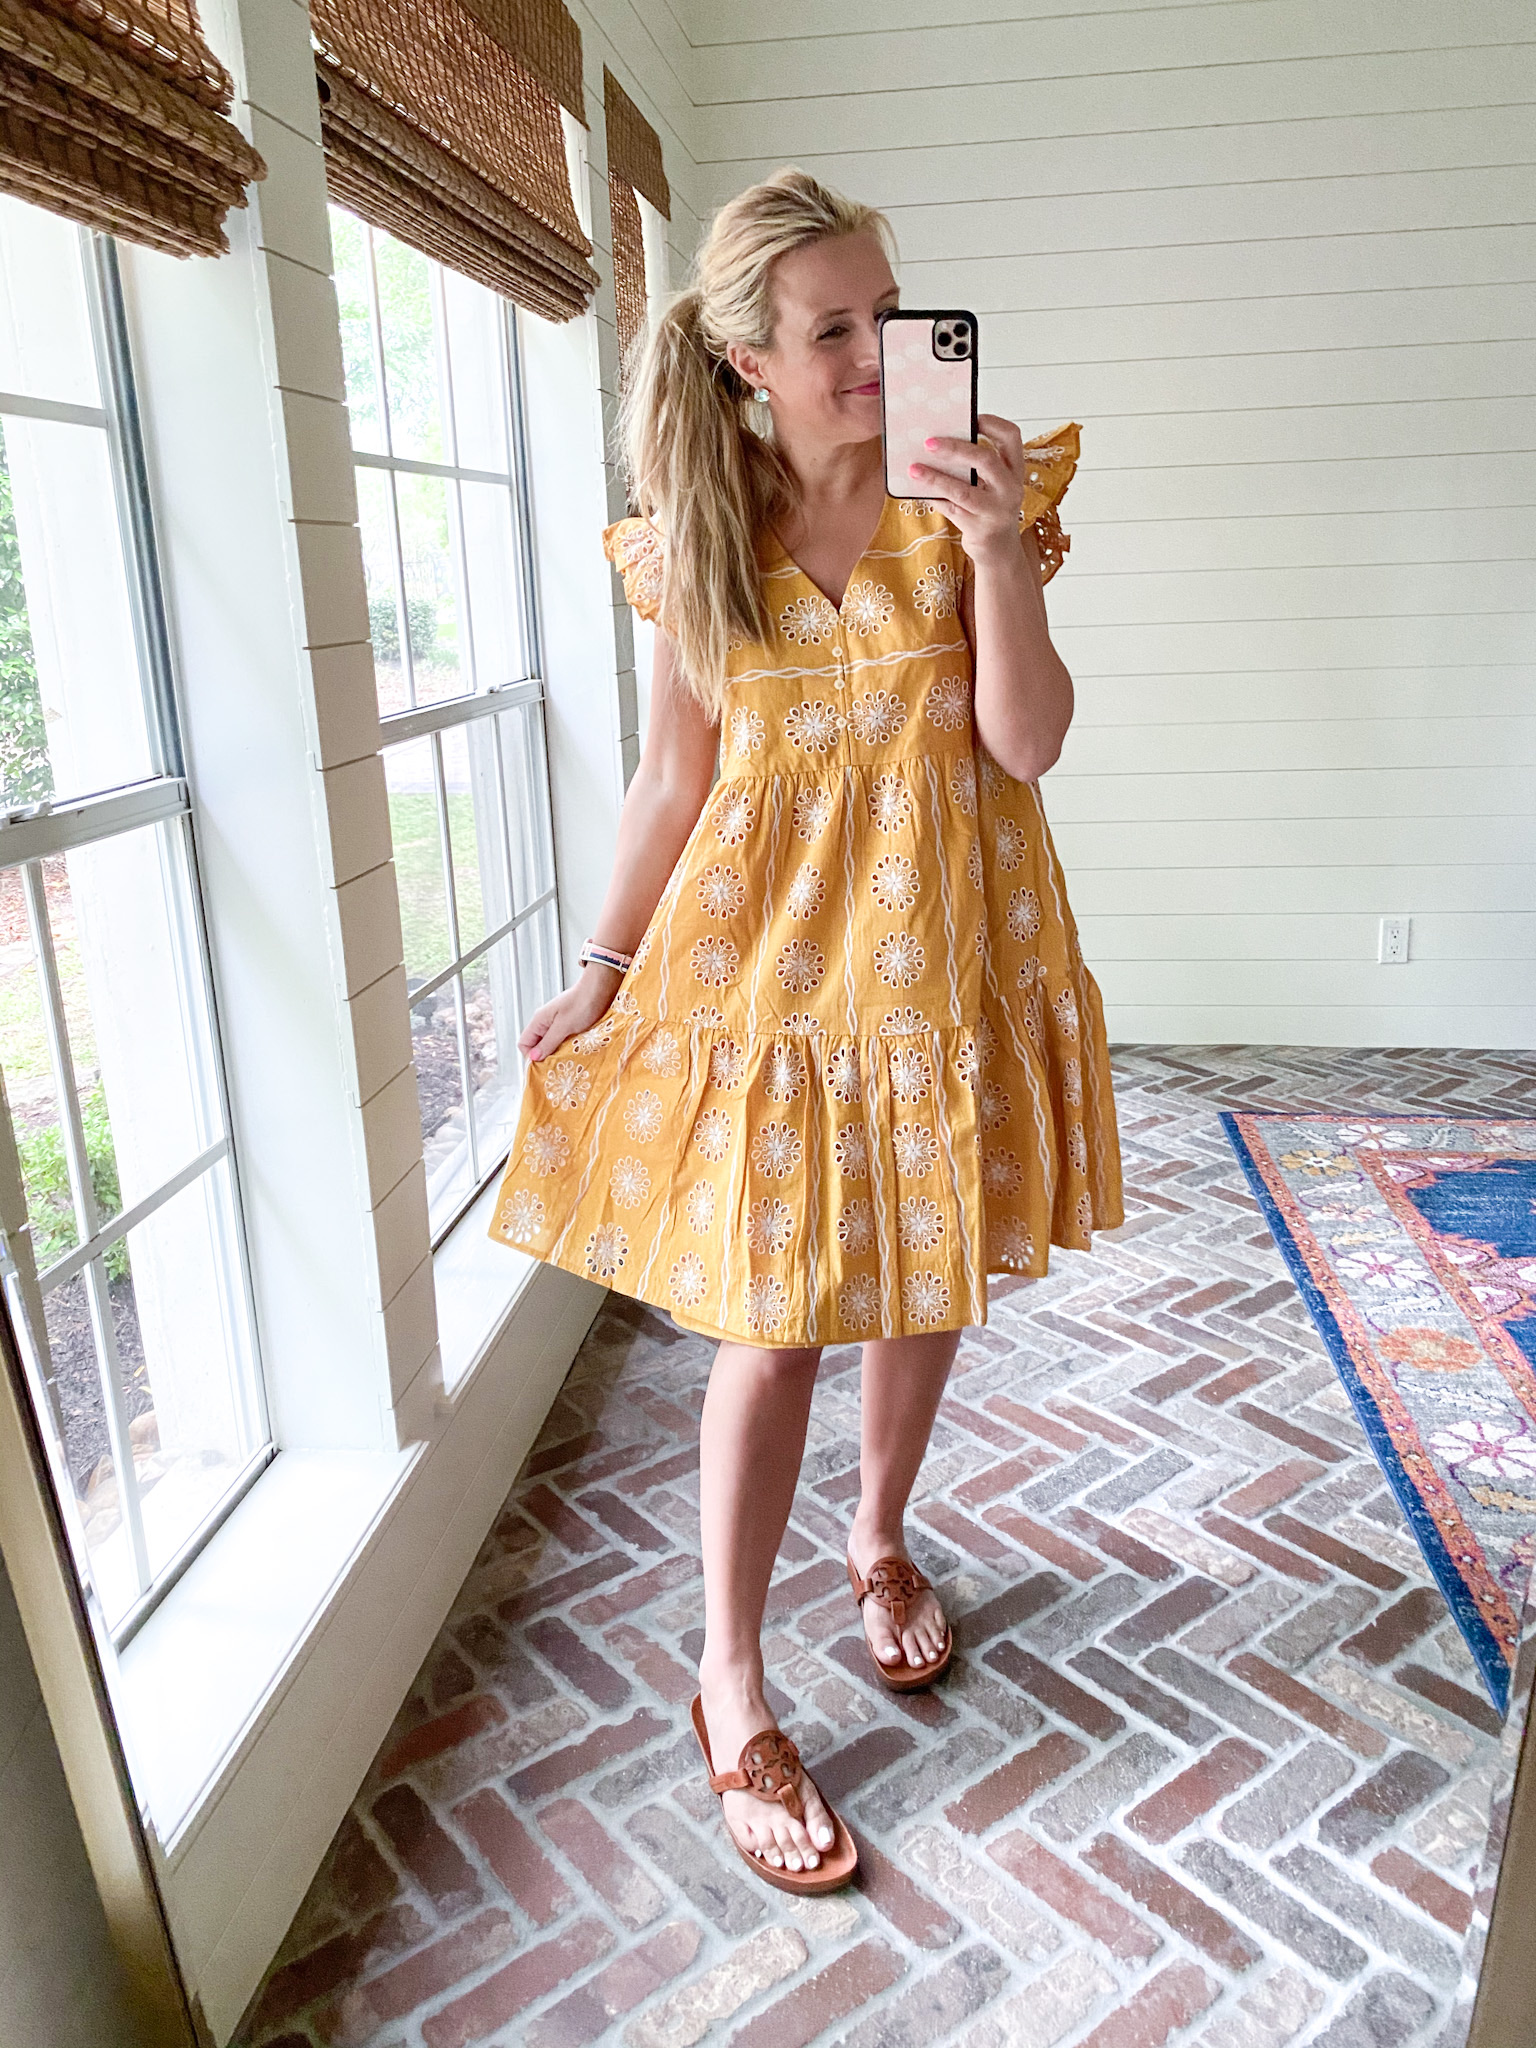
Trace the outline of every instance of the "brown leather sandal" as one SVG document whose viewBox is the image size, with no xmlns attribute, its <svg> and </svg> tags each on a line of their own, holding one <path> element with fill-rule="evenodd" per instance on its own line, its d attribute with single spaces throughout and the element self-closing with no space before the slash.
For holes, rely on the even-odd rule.
<svg viewBox="0 0 1536 2048">
<path fill-rule="evenodd" d="M 861 1577 L 849 1558 L 846 1563 L 852 1589 L 861 1609 L 865 1598 L 872 1597 L 890 1612 L 898 1637 L 905 1626 L 908 1606 L 920 1591 L 932 1590 L 931 1583 L 908 1559 L 890 1555 L 875 1561 L 867 1577 Z M 903 1694 L 930 1686 L 949 1668 L 954 1648 L 952 1633 L 946 1618 L 944 1647 L 937 1657 L 923 1666 L 912 1666 L 905 1661 L 894 1667 L 885 1667 L 870 1647 L 870 1660 L 882 1683 L 890 1690 Z"/>
<path fill-rule="evenodd" d="M 715 1773 L 700 1694 L 695 1696 L 691 1709 L 692 1722 L 706 1765 L 710 1790 L 718 1794 L 736 1790 L 746 1791 L 765 1802 L 781 1804 L 793 1820 L 804 1822 L 805 1811 L 801 1790 L 805 1777 L 796 1744 L 779 1729 L 767 1729 L 752 1737 L 742 1748 L 737 1771 Z M 724 1830 L 742 1858 L 766 1883 L 793 1894 L 820 1894 L 839 1889 L 851 1881 L 858 1863 L 857 1849 L 841 1819 L 829 1809 L 835 1836 L 830 1850 L 817 1849 L 819 1867 L 798 1872 L 775 1868 L 743 1845 L 726 1822 Z"/>
</svg>

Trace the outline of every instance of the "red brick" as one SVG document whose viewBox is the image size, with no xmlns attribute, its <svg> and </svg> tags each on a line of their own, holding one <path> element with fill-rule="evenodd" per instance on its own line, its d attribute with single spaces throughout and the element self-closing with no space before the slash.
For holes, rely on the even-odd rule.
<svg viewBox="0 0 1536 2048">
<path fill-rule="evenodd" d="M 615 1494 L 601 1489 L 592 1489 L 581 1495 L 579 1505 L 634 1548 L 656 1552 L 669 1551 L 673 1546 L 672 1539 Z"/>
<path fill-rule="evenodd" d="M 1245 1292 L 1247 1283 L 1231 1279 L 1225 1279 L 1210 1284 L 1194 1293 L 1168 1301 L 1165 1305 L 1167 1314 L 1183 1318 L 1198 1317 L 1228 1303 Z"/>
<path fill-rule="evenodd" d="M 968 1507 L 977 1507 L 1025 1484 L 1060 1462 L 1054 1454 L 1039 1448 L 1029 1447 L 977 1474 L 954 1489 L 954 1497 Z"/>
<path fill-rule="evenodd" d="M 365 1984 L 350 1986 L 309 2021 L 326 2048 L 363 2048 L 385 2024 L 401 2018 L 505 1953 L 518 1939 L 515 1924 L 507 1913 L 492 1908 Z"/>
<path fill-rule="evenodd" d="M 915 1748 L 916 1740 L 907 1729 L 886 1724 L 867 1730 L 840 1748 L 818 1758 L 815 1765 L 814 1780 L 824 1800 L 835 1806 L 848 1799 L 872 1778 Z"/>
<path fill-rule="evenodd" d="M 859 1466 L 856 1462 L 839 1473 L 817 1483 L 815 1487 L 816 1494 L 826 1501 L 844 1501 L 855 1497 L 860 1493 L 862 1484 Z"/>
<path fill-rule="evenodd" d="M 1062 1422 L 1003 1395 L 994 1395 L 986 1402 L 988 1407 L 1027 1432 L 1050 1443 L 1058 1449 L 1071 1453 L 1079 1452 L 1087 1448 L 1089 1438 Z"/>
<path fill-rule="evenodd" d="M 1090 1314 L 1087 1320 L 1098 1328 L 1129 1340 L 1139 1349 L 1149 1349 L 1173 1358 L 1186 1348 L 1185 1344 L 1159 1331 L 1147 1322 L 1133 1322 L 1105 1310 L 1099 1310 Z M 1179 1213 L 1188 1213 L 1179 1205 L 1166 1205 L 1179 1209 Z"/>
<path fill-rule="evenodd" d="M 950 1945 L 961 1931 L 960 1923 L 942 1906 L 917 1885 L 862 1833 L 855 1833 L 859 1862 L 854 1885 L 897 1930 L 923 1949 L 937 1949 Z"/>
<path fill-rule="evenodd" d="M 1433 1586 L 1414 1589 L 1381 1613 L 1367 1626 L 1344 1640 L 1339 1646 L 1344 1654 L 1373 1666 L 1391 1663 L 1411 1644 L 1447 1617 L 1444 1597 Z"/>
<path fill-rule="evenodd" d="M 638 1573 L 576 1603 L 570 1611 L 573 1619 L 584 1626 L 598 1627 L 642 1608 L 655 1599 L 697 1578 L 699 1567 L 697 1558 L 679 1555 L 664 1560 L 644 1572 Z"/>
<path fill-rule="evenodd" d="M 1059 1397 L 1050 1404 L 1054 1414 L 1067 1420 L 1089 1435 L 1097 1435 L 1112 1443 L 1143 1454 L 1148 1446 L 1145 1438 L 1095 1410 L 1090 1410 Z"/>
<path fill-rule="evenodd" d="M 988 1844 L 988 1854 L 1011 1876 L 1064 1917 L 1080 1927 L 1120 1960 L 1145 1960 L 1163 1945 L 1163 1937 L 1022 1831 L 1015 1831 Z"/>
<path fill-rule="evenodd" d="M 1073 1506 L 1061 1510 L 1059 1519 L 1105 1553 L 1141 1576 L 1157 1581 L 1177 1576 L 1183 1568 L 1179 1563 L 1134 1537 L 1102 1521 L 1084 1508 Z"/>
<path fill-rule="evenodd" d="M 1166 1843 L 1201 1815 L 1264 1768 L 1269 1759 L 1259 1749 L 1230 1737 L 1219 1742 L 1188 1769 L 1155 1792 L 1126 1815 L 1127 1824 L 1146 1839 L 1159 1844 Z"/>
<path fill-rule="evenodd" d="M 616 1490 L 626 1494 L 638 1495 L 690 1473 L 697 1468 L 699 1457 L 697 1443 L 692 1443 L 654 1464 L 628 1474 L 614 1482 Z"/>
<path fill-rule="evenodd" d="M 698 1690 L 697 1676 L 681 1665 L 639 1628 L 621 1623 L 604 1632 L 604 1641 L 626 1659 L 642 1682 L 669 1702 L 679 1704 L 690 1700 Z"/>
<path fill-rule="evenodd" d="M 400 1890 L 400 1880 L 352 1813 L 343 1822 L 324 1868 L 324 1882 L 332 1901 L 346 1918 L 356 1918 L 375 1911 L 394 1900 Z"/>
<path fill-rule="evenodd" d="M 661 1989 L 685 1969 L 697 1953 L 703 1931 L 696 1922 L 674 1921 L 644 1942 L 619 1955 L 616 1960 L 531 2022 L 522 2037 L 526 2048 L 583 2048 L 608 2030 L 612 2021 Z"/>
<path fill-rule="evenodd" d="M 1273 1514 L 1266 1518 L 1265 1527 L 1272 1533 L 1379 1589 L 1392 1591 L 1406 1583 L 1403 1573 L 1317 1529 L 1287 1514 Z"/>
<path fill-rule="evenodd" d="M 531 1623 L 524 1632 L 531 1646 L 601 1709 L 612 1710 L 625 1704 L 631 1696 L 632 1688 L 627 1678 L 587 1645 L 567 1623 L 555 1616 L 544 1616 Z"/>
<path fill-rule="evenodd" d="M 1202 1616 L 1227 1597 L 1228 1589 L 1202 1577 L 1191 1577 L 1133 1613 L 1109 1632 L 1105 1639 L 1109 1646 L 1123 1654 L 1134 1655 L 1176 1633 Z"/>
<path fill-rule="evenodd" d="M 605 1539 L 547 1484 L 540 1483 L 523 1490 L 519 1497 L 520 1506 L 553 1534 L 566 1549 L 585 1554 L 600 1552 L 605 1546 Z"/>
<path fill-rule="evenodd" d="M 1427 1868 L 1401 1848 L 1393 1847 L 1376 1856 L 1370 1866 L 1374 1875 L 1459 1935 L 1465 1934 L 1471 1918 L 1473 1902 L 1469 1895 Z"/>
<path fill-rule="evenodd" d="M 1012 1630 L 1061 1598 L 1068 1589 L 1064 1581 L 1051 1572 L 1040 1572 L 1010 1585 L 1004 1592 L 952 1620 L 952 1631 L 957 1647 L 968 1649 L 975 1648 L 1005 1630 Z"/>
<path fill-rule="evenodd" d="M 1082 1852 L 1083 1860 L 1216 1962 L 1237 1973 L 1249 1968 L 1262 1959 L 1262 1950 L 1209 1905 L 1113 1835 L 1101 1834 Z"/>
<path fill-rule="evenodd" d="M 1030 1550 L 1084 1582 L 1098 1576 L 1103 1569 L 1102 1561 L 1059 1535 L 1055 1531 L 1008 1505 L 1000 1503 L 986 1509 L 986 1519 L 1022 1547 Z"/>
<path fill-rule="evenodd" d="M 1318 1695 L 1300 1681 L 1251 1652 L 1236 1657 L 1229 1667 L 1232 1674 L 1364 1757 L 1376 1757 L 1388 1747 L 1386 1736 Z"/>
<path fill-rule="evenodd" d="M 1122 1716 L 1097 1695 L 1083 1690 L 1064 1675 L 1013 1641 L 1005 1641 L 987 1652 L 983 1661 L 1060 1717 L 1074 1723 L 1096 1739 L 1107 1740 L 1126 1726 Z"/>
<path fill-rule="evenodd" d="M 477 1848 L 504 1889 L 537 1926 L 548 1925 L 572 1904 L 572 1895 L 557 1870 L 544 1855 L 498 1791 L 488 1787 L 470 1796 L 453 1809 L 453 1818 Z"/>
<path fill-rule="evenodd" d="M 248 2032 L 254 2036 L 295 2017 L 298 2013 L 390 1957 L 425 1939 L 432 1928 L 414 1906 L 403 1902 L 370 1918 L 362 1927 L 333 1937 L 308 1953 L 280 1966 L 267 1980 L 248 2024 Z"/>
<path fill-rule="evenodd" d="M 404 1866 L 433 1900 L 440 1914 L 446 1918 L 461 1913 L 481 1900 L 481 1882 L 459 1848 L 448 1836 L 414 1788 L 403 1784 L 391 1788 L 373 1802 L 373 1816 Z"/>
<path fill-rule="evenodd" d="M 440 1708 L 449 1706 L 475 1690 L 476 1679 L 469 1666 L 456 1650 L 450 1646 L 439 1651 L 432 1662 L 430 1684 L 431 1704 Z"/>
<path fill-rule="evenodd" d="M 1242 1394 L 1250 1392 L 1253 1388 L 1274 1375 L 1276 1368 L 1263 1366 L 1251 1360 L 1225 1373 L 1197 1390 L 1196 1398 L 1213 1407 L 1220 1406 Z"/>
<path fill-rule="evenodd" d="M 927 1728 L 935 1728 L 955 1719 L 955 1711 L 943 1698 L 937 1689 L 926 1689 L 904 1694 L 889 1693 L 875 1672 L 865 1636 L 845 1635 L 822 1645 L 822 1652 L 856 1679 L 880 1694 L 885 1705 Z"/>
<path fill-rule="evenodd" d="M 546 1756 L 523 1768 L 508 1779 L 509 1787 L 521 1802 L 537 1799 L 626 1754 L 670 1730 L 671 1724 L 648 1709 L 640 1709 L 621 1724 L 597 1728 L 591 1735 Z"/>
<path fill-rule="evenodd" d="M 386 1782 L 403 1774 L 419 1764 L 506 1720 L 505 1708 L 493 1697 L 481 1693 L 447 1712 L 419 1725 L 395 1744 L 377 1761 L 376 1774 L 379 1782 Z"/>
<path fill-rule="evenodd" d="M 1159 2048 L 1215 2002 L 1222 1990 L 1194 1964 L 1182 1962 L 1169 1965 L 1081 2042 L 1081 2048 Z"/>
<path fill-rule="evenodd" d="M 498 1604 L 496 1612 L 505 1621 L 516 1625 L 549 1608 L 562 1606 L 578 1595 L 630 1569 L 632 1560 L 626 1554 L 612 1551 L 523 1589 Z"/>
<path fill-rule="evenodd" d="M 1394 1683 L 1415 1692 L 1466 1721 L 1486 1734 L 1496 1737 L 1501 1736 L 1504 1724 L 1497 1712 L 1486 1699 L 1415 1663 L 1397 1666 L 1393 1674 Z"/>
<path fill-rule="evenodd" d="M 636 1930 L 646 1925 L 661 1912 L 666 1901 L 656 1885 L 612 1838 L 594 1813 L 576 1799 L 566 1798 L 549 1803 L 538 1816 L 540 1828 L 577 1868 L 628 1929 Z"/>
<path fill-rule="evenodd" d="M 421 2030 L 427 2048 L 464 2048 L 488 2035 L 612 1947 L 615 1936 L 596 1919 L 580 1920 L 560 1935 L 518 1956 L 475 1988 L 426 2019 Z"/>
<path fill-rule="evenodd" d="M 1157 1405 L 1190 1388 L 1220 1369 L 1222 1362 L 1206 1354 L 1197 1354 L 1137 1385 L 1131 1391 L 1143 1401 Z"/>
<path fill-rule="evenodd" d="M 1244 1525 L 1214 1511 L 1205 1513 L 1201 1518 L 1204 1526 L 1226 1543 L 1244 1551 L 1283 1574 L 1306 1583 L 1325 1583 L 1327 1573 L 1308 1557 L 1271 1541 Z"/>
<path fill-rule="evenodd" d="M 980 1438 L 997 1449 L 1012 1450 L 1019 1444 L 1019 1433 L 982 1409 L 974 1408 L 951 1397 L 941 1401 L 939 1414 L 956 1427 Z"/>
<path fill-rule="evenodd" d="M 629 1444 L 604 1451 L 598 1450 L 583 1455 L 578 1463 L 566 1472 L 564 1484 L 568 1492 L 614 1479 L 653 1456 L 660 1446 L 653 1442 Z"/>
<path fill-rule="evenodd" d="M 587 1432 L 535 1450 L 529 1457 L 523 1469 L 524 1477 L 538 1476 L 574 1463 L 590 1451 L 605 1446 L 607 1439 L 598 1432 Z"/>
<path fill-rule="evenodd" d="M 836 1586 L 848 1587 L 845 1565 L 831 1559 L 822 1559 L 770 1587 L 764 1614 L 765 1627 L 787 1619 L 802 1607 L 829 1594 Z"/>
<path fill-rule="evenodd" d="M 1293 1283 L 1287 1280 L 1272 1283 L 1244 1300 L 1229 1305 L 1228 1313 L 1245 1318 L 1253 1318 L 1287 1301 L 1297 1300 L 1297 1293 Z"/>
<path fill-rule="evenodd" d="M 942 1501 L 929 1501 L 916 1510 L 918 1518 L 942 1536 L 957 1544 L 971 1555 L 988 1564 L 1011 1558 L 1013 1554 L 1008 1546 L 988 1529 Z"/>
<path fill-rule="evenodd" d="M 880 1994 L 899 1979 L 905 1967 L 901 1957 L 882 1940 L 872 1937 L 846 1952 L 751 2019 L 731 2037 L 728 2048 L 806 2048 L 840 2020 Z"/>
<path fill-rule="evenodd" d="M 962 1797 L 945 1807 L 945 1816 L 961 1833 L 980 1834 L 1089 1755 L 1087 1747 L 1075 1739 L 1056 1730 L 979 1780 Z"/>
<path fill-rule="evenodd" d="M 1322 1438 L 1269 1411 L 1245 1402 L 1233 1412 L 1254 1427 L 1325 1463 L 1339 1463 L 1349 1455 L 1347 1449 Z"/>
</svg>

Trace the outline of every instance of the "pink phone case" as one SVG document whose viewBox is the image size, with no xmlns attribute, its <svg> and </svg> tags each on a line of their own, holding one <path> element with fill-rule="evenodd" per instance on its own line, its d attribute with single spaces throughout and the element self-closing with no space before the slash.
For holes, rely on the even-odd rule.
<svg viewBox="0 0 1536 2048">
<path fill-rule="evenodd" d="M 922 486 L 908 474 L 913 462 L 944 467 L 924 445 L 930 435 L 975 440 L 977 432 L 977 330 L 974 316 L 965 312 L 899 311 L 883 315 L 880 326 L 880 369 L 886 490 L 894 498 L 922 496 Z M 964 355 L 940 354 L 958 344 L 967 349 Z M 975 470 L 950 472 L 974 483 Z"/>
</svg>

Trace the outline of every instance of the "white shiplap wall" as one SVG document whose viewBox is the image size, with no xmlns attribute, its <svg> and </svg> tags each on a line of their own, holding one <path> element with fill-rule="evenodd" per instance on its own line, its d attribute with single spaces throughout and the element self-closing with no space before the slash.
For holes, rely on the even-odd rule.
<svg viewBox="0 0 1536 2048">
<path fill-rule="evenodd" d="M 929 0 L 783 0 L 770 11 L 729 0 L 646 5 L 697 175 L 700 211 L 789 159 L 888 209 L 900 239 L 907 302 L 971 305 L 983 322 L 984 403 L 1036 431 L 1081 421 L 1084 460 L 1066 501 L 1073 551 L 1049 595 L 1054 636 L 1079 685 L 1079 719 L 1045 795 L 1115 1037 L 1157 1040 L 1522 1045 L 1536 1030 L 1536 584 L 1536 233 L 1536 19 L 1528 0 L 1210 0 L 1184 6 L 967 2 L 961 20 L 937 28 Z M 1381 915 L 1413 917 L 1413 959 L 1399 968 L 1375 963 Z"/>
</svg>

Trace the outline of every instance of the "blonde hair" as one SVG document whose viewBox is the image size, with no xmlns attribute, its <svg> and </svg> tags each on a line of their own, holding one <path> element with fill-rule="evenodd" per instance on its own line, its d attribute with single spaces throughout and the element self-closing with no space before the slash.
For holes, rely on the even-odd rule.
<svg viewBox="0 0 1536 2048">
<path fill-rule="evenodd" d="M 720 207 L 696 256 L 689 285 L 670 302 L 631 373 L 621 414 L 621 432 L 632 503 L 661 528 L 666 560 L 659 616 L 677 648 L 686 685 L 712 717 L 720 716 L 728 646 L 733 638 L 764 639 L 772 632 L 757 563 L 756 543 L 763 526 L 794 508 L 795 481 L 771 441 L 771 420 L 725 357 L 729 344 L 763 349 L 773 342 L 772 264 L 783 254 L 823 240 L 873 231 L 893 261 L 896 247 L 889 222 L 878 210 L 837 193 L 797 168 L 788 166 Z"/>
</svg>

